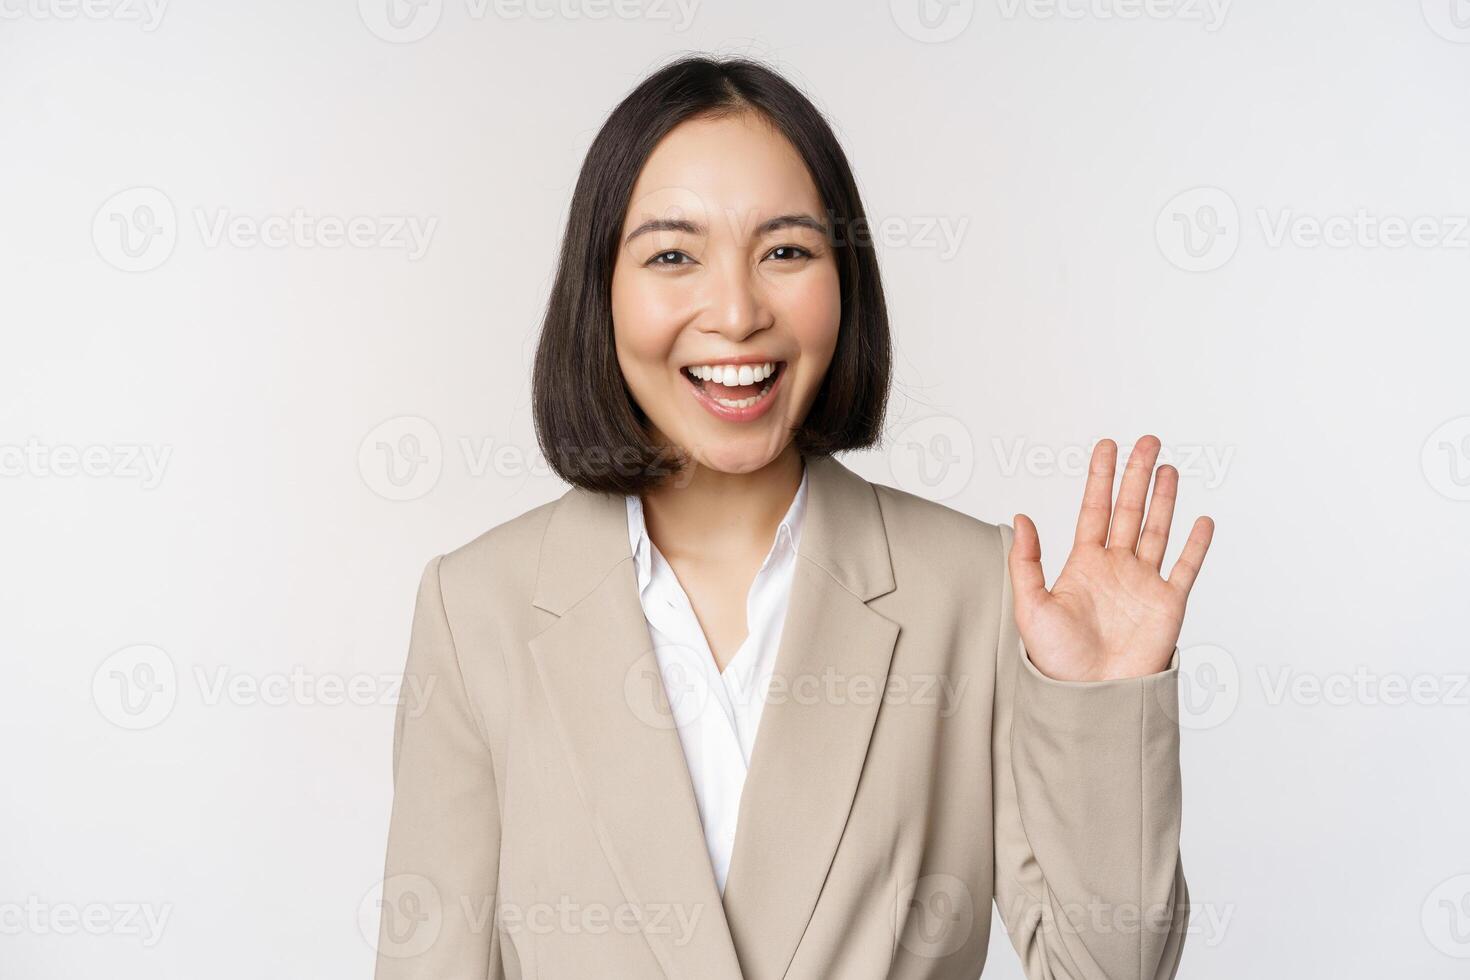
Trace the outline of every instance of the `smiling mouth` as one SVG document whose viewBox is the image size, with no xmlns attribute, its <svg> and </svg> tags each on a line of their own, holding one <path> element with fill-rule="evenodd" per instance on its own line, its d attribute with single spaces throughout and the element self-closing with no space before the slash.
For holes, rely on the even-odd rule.
<svg viewBox="0 0 1470 980">
<path fill-rule="evenodd" d="M 682 368 L 681 372 L 688 381 L 715 402 L 728 409 L 743 409 L 755 406 L 768 394 L 782 374 L 786 365 L 785 361 L 770 361 L 771 371 L 763 377 L 765 365 L 733 365 L 693 366 Z"/>
</svg>

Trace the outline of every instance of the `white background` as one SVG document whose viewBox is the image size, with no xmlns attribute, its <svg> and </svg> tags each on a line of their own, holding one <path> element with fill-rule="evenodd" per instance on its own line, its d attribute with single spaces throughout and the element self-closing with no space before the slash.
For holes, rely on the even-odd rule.
<svg viewBox="0 0 1470 980">
<path fill-rule="evenodd" d="M 1051 576 L 1065 558 L 1091 444 L 1156 432 L 1183 476 L 1174 556 L 1194 515 L 1212 514 L 1219 531 L 1184 624 L 1184 861 L 1196 910 L 1180 977 L 1462 978 L 1470 969 L 1467 558 L 1470 553 L 1470 236 L 1469 7 L 1454 0 L 1149 0 L 979 0 L 822 3 L 626 0 L 622 9 L 431 0 L 390 22 L 385 0 L 137 3 L 0 0 L 0 656 L 5 769 L 0 824 L 0 976 L 366 978 L 373 956 L 359 923 L 384 859 L 393 705 L 418 577 L 428 559 L 564 491 L 537 460 L 529 403 L 530 358 L 578 165 L 605 114 L 645 73 L 686 50 L 753 54 L 786 72 L 831 116 L 875 221 L 898 355 L 890 434 L 883 450 L 844 459 L 861 473 L 999 523 L 1022 509 L 1038 520 Z M 309 230 L 274 246 L 253 240 L 300 212 Z M 987 977 L 1020 976 L 999 928 Z M 362 218 L 360 244 L 332 246 L 332 223 Z"/>
</svg>

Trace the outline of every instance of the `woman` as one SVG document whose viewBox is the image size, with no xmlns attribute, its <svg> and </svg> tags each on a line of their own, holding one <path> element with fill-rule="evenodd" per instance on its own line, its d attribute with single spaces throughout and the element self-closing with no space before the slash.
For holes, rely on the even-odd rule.
<svg viewBox="0 0 1470 980">
<path fill-rule="evenodd" d="M 1030 977 L 1172 977 L 1180 955 L 1188 904 L 1180 862 L 1176 647 L 1187 595 L 1210 541 L 1212 522 L 1200 518 L 1167 580 L 1160 575 L 1179 474 L 1161 466 L 1144 510 L 1160 444 L 1151 435 L 1136 443 L 1114 503 L 1115 444 L 1105 440 L 1095 450 L 1070 558 L 1051 591 L 1045 588 L 1036 526 L 1019 514 L 1012 531 L 859 477 L 832 456 L 877 442 L 889 380 L 889 334 L 880 281 L 855 184 L 841 149 L 817 110 L 780 76 L 752 62 L 685 59 L 656 72 L 616 108 L 589 150 L 575 193 L 534 372 L 537 436 L 570 491 L 428 564 L 418 597 L 405 680 L 427 697 L 399 708 L 394 745 L 395 782 L 377 974 L 378 978 L 975 978 L 984 964 L 993 899 Z"/>
</svg>

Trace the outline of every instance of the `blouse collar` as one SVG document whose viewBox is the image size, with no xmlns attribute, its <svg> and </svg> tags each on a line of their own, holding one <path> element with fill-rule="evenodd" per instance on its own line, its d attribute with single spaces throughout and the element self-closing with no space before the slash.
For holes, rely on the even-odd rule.
<svg viewBox="0 0 1470 980">
<path fill-rule="evenodd" d="M 778 553 L 788 549 L 793 556 L 798 550 L 806 508 L 809 467 L 804 462 L 802 478 L 793 499 L 778 527 L 775 538 L 762 563 L 761 570 L 770 564 Z M 651 553 L 653 546 L 647 531 L 642 500 L 638 494 L 629 494 L 625 496 L 630 547 L 634 558 L 640 592 L 646 587 L 652 575 Z"/>
</svg>

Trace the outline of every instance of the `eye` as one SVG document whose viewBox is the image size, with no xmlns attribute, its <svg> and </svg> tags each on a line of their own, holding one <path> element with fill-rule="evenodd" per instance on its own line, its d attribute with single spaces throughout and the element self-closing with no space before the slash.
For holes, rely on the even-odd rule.
<svg viewBox="0 0 1470 980">
<path fill-rule="evenodd" d="M 646 262 L 645 266 L 680 266 L 692 263 L 693 259 L 685 253 L 679 250 L 668 250 L 655 255 Z"/>
<path fill-rule="evenodd" d="M 797 245 L 785 245 L 777 247 L 770 252 L 767 257 L 776 259 L 783 262 L 790 262 L 813 257 L 813 253 L 807 249 Z"/>
</svg>

